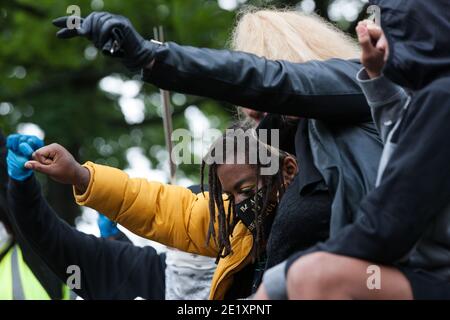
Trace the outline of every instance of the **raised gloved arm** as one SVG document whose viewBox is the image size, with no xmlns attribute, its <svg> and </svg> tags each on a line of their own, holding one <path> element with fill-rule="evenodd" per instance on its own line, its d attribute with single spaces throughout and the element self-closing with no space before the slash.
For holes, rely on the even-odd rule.
<svg viewBox="0 0 450 320">
<path fill-rule="evenodd" d="M 105 12 L 94 12 L 85 18 L 80 19 L 79 27 L 69 28 L 68 20 L 74 17 L 61 17 L 54 20 L 53 24 L 61 29 L 57 33 L 58 37 L 64 39 L 72 38 L 78 36 L 86 37 L 100 50 L 104 53 L 111 56 L 119 58 L 122 62 L 130 71 L 135 72 L 139 71 L 151 62 L 154 49 L 157 44 L 151 41 L 145 40 L 134 28 L 130 21 L 125 17 Z"/>
<path fill-rule="evenodd" d="M 366 100 L 356 81 L 356 74 L 361 67 L 357 61 L 351 60 L 332 59 L 325 61 L 309 61 L 305 63 L 294 63 L 286 61 L 273 61 L 254 55 L 242 52 L 181 46 L 171 42 L 162 44 L 158 42 L 144 40 L 134 28 L 127 18 L 109 13 L 93 13 L 81 21 L 79 30 L 66 28 L 69 17 L 58 18 L 53 23 L 62 29 L 56 34 L 61 38 L 69 38 L 81 35 L 91 40 L 96 47 L 108 55 L 122 59 L 123 64 L 133 72 L 142 71 L 144 81 L 163 89 L 194 95 L 202 96 L 261 111 L 331 121 L 341 121 L 357 123 L 371 121 L 371 114 Z M 111 50 L 115 41 L 121 50 Z"/>
</svg>

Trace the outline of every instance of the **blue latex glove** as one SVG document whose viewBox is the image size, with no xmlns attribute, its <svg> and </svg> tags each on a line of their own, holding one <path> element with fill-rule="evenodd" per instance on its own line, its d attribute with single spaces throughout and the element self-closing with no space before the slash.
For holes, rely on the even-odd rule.
<svg viewBox="0 0 450 320">
<path fill-rule="evenodd" d="M 26 135 L 15 134 L 8 136 L 6 145 L 8 149 L 7 161 L 8 171 L 9 176 L 13 179 L 20 181 L 24 181 L 30 177 L 33 173 L 33 171 L 25 168 L 24 166 L 26 162 L 30 160 L 34 151 L 44 146 L 44 142 L 37 137 Z"/>
<path fill-rule="evenodd" d="M 18 134 L 13 134 L 8 136 L 6 144 L 7 144 L 7 148 L 13 151 L 14 152 L 18 152 L 19 150 L 20 144 L 25 143 L 29 145 L 32 148 L 33 152 L 43 147 L 45 142 L 41 139 L 35 136 Z"/>
<path fill-rule="evenodd" d="M 117 235 L 120 231 L 117 227 L 117 223 L 114 222 L 105 216 L 101 214 L 100 213 L 97 221 L 100 232 L 101 237 L 104 238 L 108 238 Z"/>
</svg>

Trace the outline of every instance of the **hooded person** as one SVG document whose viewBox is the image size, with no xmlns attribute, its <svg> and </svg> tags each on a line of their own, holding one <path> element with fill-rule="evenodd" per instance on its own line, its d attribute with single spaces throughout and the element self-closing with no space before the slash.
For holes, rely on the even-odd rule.
<svg viewBox="0 0 450 320">
<path fill-rule="evenodd" d="M 363 70 L 357 75 L 376 117 L 387 115 L 386 121 L 378 121 L 386 143 L 380 164 L 377 186 L 362 203 L 360 211 L 353 221 L 326 242 L 293 256 L 286 265 L 287 281 L 287 294 L 289 298 L 342 298 L 367 299 L 371 298 L 388 299 L 450 299 L 450 179 L 448 138 L 450 134 L 450 44 L 447 36 L 450 31 L 450 2 L 441 0 L 432 2 L 379 0 L 372 2 L 381 8 L 381 25 L 385 34 L 386 60 L 381 56 L 381 72 L 368 77 Z M 372 272 L 377 268 L 381 283 L 379 288 L 372 288 L 364 283 L 365 274 L 370 268 Z M 383 45 L 376 39 L 376 49 L 369 38 L 361 43 L 370 53 L 362 58 L 370 60 Z M 275 274 L 275 268 L 268 272 L 261 291 L 268 290 L 270 298 L 278 295 L 267 288 L 276 282 L 269 274 Z M 370 31 L 359 25 L 358 34 L 363 40 Z M 366 71 L 373 67 L 366 64 Z"/>
<path fill-rule="evenodd" d="M 448 39 L 448 31 L 450 27 L 450 2 L 443 0 L 436 0 L 431 3 L 417 0 L 371 0 L 370 3 L 380 8 L 381 26 L 386 36 L 389 46 L 390 54 L 383 70 L 384 75 L 395 83 L 407 89 L 415 91 L 421 90 L 437 80 L 448 78 L 450 74 L 450 43 Z"/>
</svg>

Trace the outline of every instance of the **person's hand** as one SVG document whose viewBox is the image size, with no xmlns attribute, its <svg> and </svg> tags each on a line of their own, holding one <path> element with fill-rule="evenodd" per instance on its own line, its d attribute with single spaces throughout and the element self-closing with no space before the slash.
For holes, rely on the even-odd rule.
<svg viewBox="0 0 450 320">
<path fill-rule="evenodd" d="M 154 50 L 157 45 L 154 42 L 145 40 L 134 28 L 130 21 L 125 17 L 105 12 L 94 12 L 85 18 L 80 20 L 80 28 L 68 28 L 68 20 L 75 17 L 61 17 L 54 20 L 53 24 L 61 29 L 57 33 L 57 37 L 64 39 L 72 38 L 78 36 L 82 36 L 92 41 L 95 46 L 105 54 L 121 58 L 123 64 L 131 71 L 135 72 L 147 66 L 152 60 Z M 115 39 L 120 47 L 116 52 L 111 51 Z"/>
<path fill-rule="evenodd" d="M 25 163 L 30 160 L 33 153 L 36 149 L 38 149 L 44 145 L 43 141 L 37 137 L 33 136 L 17 134 L 12 135 L 8 136 L 6 146 L 8 150 L 7 161 L 8 175 L 13 179 L 19 181 L 24 181 L 30 177 L 33 173 L 32 170 L 25 168 Z"/>
<path fill-rule="evenodd" d="M 370 78 L 375 78 L 380 76 L 383 68 L 388 58 L 389 54 L 388 42 L 381 28 L 370 21 L 362 21 L 357 24 L 356 30 L 359 42 L 362 49 L 362 54 L 361 61 L 366 70 L 366 71 Z"/>
<path fill-rule="evenodd" d="M 65 148 L 58 144 L 51 144 L 35 151 L 32 156 L 32 160 L 25 163 L 25 168 L 40 172 L 47 175 L 57 182 L 64 184 L 70 184 L 75 186 L 77 193 L 81 194 L 85 192 L 89 184 L 90 177 L 90 173 L 88 169 L 80 165 Z"/>
<path fill-rule="evenodd" d="M 110 238 L 116 236 L 120 231 L 117 227 L 117 223 L 113 221 L 112 221 L 107 217 L 99 213 L 98 220 L 97 218 L 97 223 L 99 228 L 101 237 L 104 238 Z"/>
</svg>

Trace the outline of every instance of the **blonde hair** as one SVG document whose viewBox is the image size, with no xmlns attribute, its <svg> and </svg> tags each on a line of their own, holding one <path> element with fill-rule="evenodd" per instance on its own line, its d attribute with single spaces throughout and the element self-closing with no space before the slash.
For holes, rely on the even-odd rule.
<svg viewBox="0 0 450 320">
<path fill-rule="evenodd" d="M 326 60 L 332 58 L 351 59 L 359 57 L 360 51 L 355 41 L 339 29 L 315 14 L 307 14 L 292 10 L 273 10 L 269 9 L 259 10 L 248 8 L 241 12 L 233 33 L 230 45 L 234 50 L 243 51 L 274 60 L 285 60 L 293 62 L 305 62 L 311 60 Z"/>
</svg>

